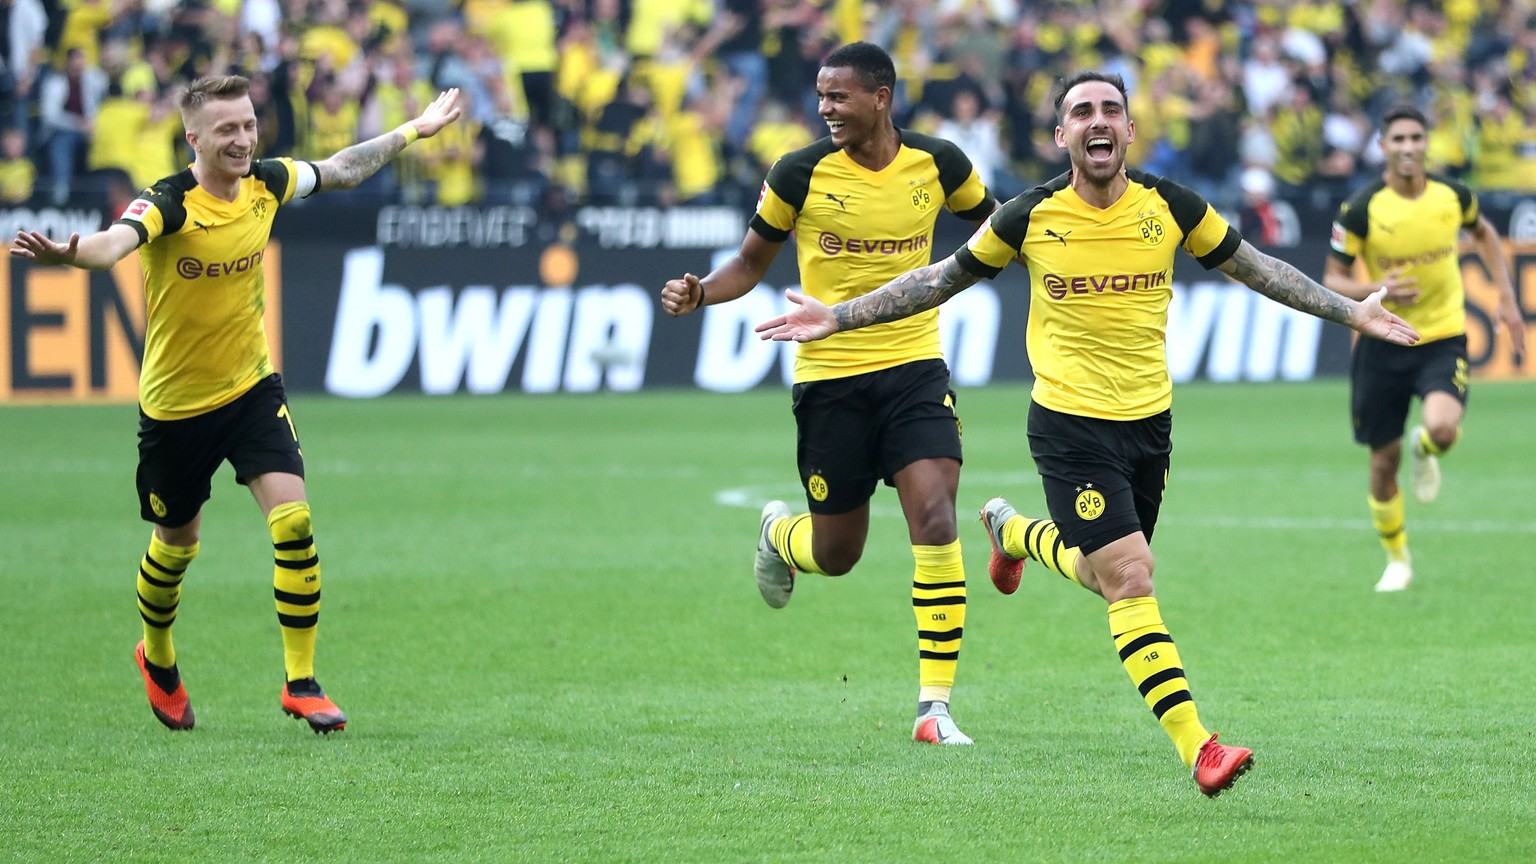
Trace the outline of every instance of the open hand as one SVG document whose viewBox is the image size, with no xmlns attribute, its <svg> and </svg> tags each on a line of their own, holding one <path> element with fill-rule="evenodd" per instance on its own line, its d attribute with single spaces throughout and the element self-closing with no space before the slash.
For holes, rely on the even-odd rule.
<svg viewBox="0 0 1536 864">
<path fill-rule="evenodd" d="M 1400 345 L 1415 345 L 1420 339 L 1419 334 L 1401 318 L 1383 308 L 1382 303 L 1389 291 L 1388 286 L 1383 286 L 1361 303 L 1352 327 L 1362 334 Z"/>
<path fill-rule="evenodd" d="M 41 266 L 68 265 L 75 263 L 80 237 L 79 233 L 73 233 L 67 242 L 56 242 L 35 231 L 19 231 L 10 250 L 11 255 L 30 260 Z"/>
<path fill-rule="evenodd" d="M 457 87 L 441 92 L 438 96 L 418 117 L 411 121 L 421 139 L 430 138 L 447 125 L 461 117 L 462 109 L 457 104 L 459 91 Z"/>
<path fill-rule="evenodd" d="M 806 342 L 823 339 L 839 330 L 837 319 L 831 308 L 813 297 L 786 290 L 785 297 L 796 306 L 787 313 L 764 322 L 754 328 L 762 340 Z"/>
<path fill-rule="evenodd" d="M 1514 357 L 1516 364 L 1520 364 L 1523 360 L 1525 341 L 1525 325 L 1523 313 L 1519 305 L 1518 301 L 1512 302 L 1501 301 L 1496 313 L 1498 322 L 1502 325 L 1511 340 Z"/>
</svg>

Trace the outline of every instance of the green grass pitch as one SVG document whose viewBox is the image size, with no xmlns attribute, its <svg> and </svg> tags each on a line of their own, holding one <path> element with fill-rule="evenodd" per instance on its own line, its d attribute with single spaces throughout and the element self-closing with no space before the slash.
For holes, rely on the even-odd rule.
<svg viewBox="0 0 1536 864">
<path fill-rule="evenodd" d="M 1034 565 L 1011 598 L 991 589 L 976 507 L 996 493 L 1035 513 L 1043 503 L 1023 435 L 1027 389 L 1003 385 L 961 393 L 967 452 L 959 505 L 971 600 L 953 713 L 977 746 L 940 750 L 911 743 L 916 667 L 908 545 L 893 490 L 878 492 L 868 552 L 848 577 L 804 577 L 788 609 L 769 610 L 749 575 L 760 505 L 771 496 L 800 503 L 787 392 L 349 400 L 295 395 L 325 578 L 318 675 L 352 720 L 346 732 L 321 739 L 279 712 L 281 656 L 271 594 L 271 552 L 257 508 L 225 469 L 217 476 L 176 630 L 182 670 L 197 711 L 197 730 L 173 735 L 150 716 L 131 654 L 139 633 L 132 578 L 149 536 L 133 497 L 134 407 L 3 407 L 6 709 L 0 712 L 0 861 L 1026 862 L 1447 862 L 1535 860 L 1532 695 L 1536 689 L 1531 550 L 1536 543 L 1536 477 L 1530 459 L 1536 385 L 1479 383 L 1438 503 L 1407 506 L 1417 580 L 1405 594 L 1374 594 L 1383 559 L 1365 512 L 1366 452 L 1349 441 L 1344 383 L 1188 386 L 1176 391 L 1174 469 L 1154 547 L 1158 593 L 1207 725 L 1257 752 L 1256 769 L 1217 801 L 1201 797 L 1114 657 L 1101 600 Z"/>
</svg>

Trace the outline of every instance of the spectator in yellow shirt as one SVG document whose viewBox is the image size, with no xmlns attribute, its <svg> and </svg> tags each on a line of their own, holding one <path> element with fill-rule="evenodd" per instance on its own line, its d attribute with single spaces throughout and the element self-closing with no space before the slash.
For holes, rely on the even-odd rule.
<svg viewBox="0 0 1536 864">
<path fill-rule="evenodd" d="M 0 204 L 13 205 L 25 204 L 32 197 L 36 178 L 36 168 L 26 155 L 26 137 L 20 129 L 10 128 L 0 134 Z"/>
</svg>

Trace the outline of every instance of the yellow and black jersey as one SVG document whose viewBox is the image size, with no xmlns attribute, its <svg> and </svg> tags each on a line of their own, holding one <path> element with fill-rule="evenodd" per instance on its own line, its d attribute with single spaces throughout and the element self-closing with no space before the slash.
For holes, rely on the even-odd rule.
<svg viewBox="0 0 1536 864">
<path fill-rule="evenodd" d="M 198 184 L 190 168 L 163 179 L 139 194 L 114 224 L 127 224 L 138 233 L 147 307 L 147 327 L 140 383 L 140 405 L 145 414 L 160 421 L 196 416 L 229 403 L 273 371 L 263 322 L 265 291 L 262 263 L 277 208 L 291 200 L 298 186 L 295 161 L 285 158 L 254 161 L 234 201 L 220 200 Z"/>
<path fill-rule="evenodd" d="M 1420 332 L 1422 343 L 1460 335 L 1465 332 L 1465 301 L 1459 261 L 1459 231 L 1476 225 L 1479 213 L 1478 199 L 1466 185 L 1430 172 L 1424 191 L 1417 198 L 1404 198 L 1380 179 L 1364 187 L 1342 205 L 1331 232 L 1332 257 L 1347 266 L 1362 258 L 1370 281 L 1379 283 L 1387 272 L 1397 270 L 1417 279 L 1418 296 L 1411 305 L 1383 304 Z"/>
<path fill-rule="evenodd" d="M 1140 420 L 1169 408 L 1173 396 L 1165 346 L 1168 305 L 1171 301 L 1174 253 L 1181 246 L 1208 270 L 1222 264 L 1236 252 L 1242 237 L 1198 194 L 1163 178 L 1128 169 L 1129 187 L 1115 204 L 1102 210 L 1082 201 L 1066 173 L 1004 204 L 955 256 L 959 264 L 970 272 L 990 279 L 1017 257 L 1030 271 L 1031 294 L 1026 343 L 1035 378 L 1032 397 L 1041 406 L 1064 413 L 1114 420 Z"/>
<path fill-rule="evenodd" d="M 897 276 L 930 263 L 935 225 L 941 206 L 968 220 L 980 221 L 992 208 L 993 198 L 960 148 L 944 140 L 900 129 L 901 145 L 893 162 L 878 172 L 862 167 L 826 137 L 780 158 L 769 171 L 750 227 L 767 240 L 780 244 L 794 231 L 802 291 L 830 305 L 871 292 Z M 903 320 L 835 334 L 825 340 L 798 345 L 794 379 L 801 382 L 838 378 L 884 369 L 912 361 L 942 357 L 935 309 Z"/>
</svg>

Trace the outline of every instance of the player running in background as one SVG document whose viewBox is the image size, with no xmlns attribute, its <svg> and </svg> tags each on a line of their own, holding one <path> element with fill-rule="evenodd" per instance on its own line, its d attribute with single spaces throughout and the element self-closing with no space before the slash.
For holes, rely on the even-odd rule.
<svg viewBox="0 0 1536 864">
<path fill-rule="evenodd" d="M 762 597 L 773 608 L 788 604 L 799 572 L 837 576 L 849 572 L 861 557 L 867 539 L 871 498 L 880 480 L 897 488 L 916 564 L 911 597 L 918 630 L 919 692 L 914 739 L 934 744 L 971 744 L 948 713 L 965 620 L 966 584 L 956 526 L 955 503 L 961 459 L 959 423 L 940 346 L 936 311 L 801 348 L 795 362 L 793 406 L 798 431 L 797 458 L 809 512 L 795 515 L 784 501 L 771 501 L 762 511 L 754 573 Z M 890 113 L 896 70 L 887 52 L 863 41 L 839 47 L 821 65 L 816 84 L 820 111 L 831 135 L 779 159 L 769 171 L 755 216 L 737 254 L 702 279 L 690 274 L 667 282 L 661 296 L 664 309 L 674 316 L 741 297 L 756 286 L 792 232 L 804 291 L 832 303 L 860 296 L 905 271 L 929 262 L 935 225 L 941 206 L 977 224 L 995 210 L 994 200 L 963 153 L 949 142 L 894 127 Z"/>
<path fill-rule="evenodd" d="M 198 553 L 201 508 L 211 495 L 211 477 L 223 461 L 231 462 L 237 481 L 248 487 L 265 517 L 274 550 L 274 593 L 284 652 L 283 710 L 322 733 L 344 729 L 347 719 L 314 678 L 314 650 L 320 602 L 321 573 L 305 491 L 303 458 L 280 376 L 273 370 L 263 323 L 265 293 L 262 261 L 275 215 L 282 205 L 321 190 L 355 188 L 418 137 L 428 138 L 459 117 L 455 89 L 442 93 L 420 116 L 394 130 L 312 164 L 285 158 L 255 160 L 257 121 L 246 78 L 231 75 L 203 77 L 189 85 L 179 97 L 186 138 L 196 156 L 192 166 L 145 189 L 109 227 L 90 235 L 58 243 L 36 232 L 19 231 L 11 254 L 41 265 L 68 265 L 95 270 L 109 268 L 138 248 L 145 281 L 147 321 L 140 385 L 138 492 L 142 517 L 155 526 L 136 581 L 144 638 L 134 650 L 154 715 L 171 730 L 194 728 L 194 713 L 180 675 L 172 634 L 186 569 Z"/>
<path fill-rule="evenodd" d="M 1070 155 L 1071 171 L 1005 203 L 964 247 L 942 261 L 899 277 L 877 291 L 829 307 L 812 296 L 788 295 L 799 307 L 756 328 L 764 338 L 807 342 L 924 313 L 981 279 L 995 276 L 1017 257 L 1027 265 L 1032 288 L 1026 343 L 1036 379 L 1028 419 L 1029 450 L 1041 474 L 1050 520 L 1024 518 L 1002 497 L 988 501 L 981 514 L 994 548 L 989 574 L 1005 594 L 1017 589 L 1023 558 L 1033 559 L 1106 599 L 1110 633 L 1121 662 L 1205 795 L 1217 796 L 1252 765 L 1250 749 L 1219 744 L 1198 717 L 1181 659 L 1153 595 L 1151 540 L 1162 500 L 1171 450 L 1171 384 L 1164 345 L 1176 248 L 1283 304 L 1405 345 L 1417 338 L 1410 327 L 1383 309 L 1378 294 L 1362 304 L 1342 297 L 1249 245 L 1196 193 L 1161 178 L 1124 167 L 1124 153 L 1135 134 L 1121 77 L 1085 71 L 1060 84 L 1054 96 L 1059 120 L 1055 142 Z"/>
<path fill-rule="evenodd" d="M 1380 127 L 1380 143 L 1386 162 L 1382 175 L 1342 204 L 1332 231 L 1332 254 L 1325 265 L 1324 285 L 1347 296 L 1360 300 L 1385 281 L 1387 292 L 1384 302 L 1419 331 L 1424 341 L 1411 348 L 1363 338 L 1354 346 L 1351 373 L 1351 410 L 1355 441 L 1370 448 L 1368 507 L 1388 561 L 1375 590 L 1400 591 L 1408 587 L 1413 575 L 1405 525 L 1404 501 L 1398 482 L 1406 421 L 1413 397 L 1421 399 L 1421 423 L 1408 432 L 1413 490 L 1423 504 L 1435 500 L 1441 483 L 1438 459 L 1458 441 L 1468 392 L 1468 355 L 1465 331 L 1465 298 L 1459 258 L 1460 231 L 1468 229 L 1500 295 L 1497 317 L 1510 336 L 1517 359 L 1524 351 L 1524 322 L 1498 231 L 1479 210 L 1477 197 L 1462 183 L 1426 171 L 1427 119 L 1417 108 L 1402 105 L 1387 112 Z M 1355 260 L 1362 257 L 1369 282 L 1356 281 L 1351 274 Z"/>
</svg>

